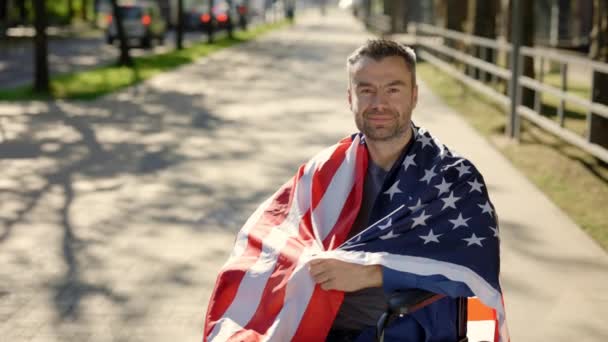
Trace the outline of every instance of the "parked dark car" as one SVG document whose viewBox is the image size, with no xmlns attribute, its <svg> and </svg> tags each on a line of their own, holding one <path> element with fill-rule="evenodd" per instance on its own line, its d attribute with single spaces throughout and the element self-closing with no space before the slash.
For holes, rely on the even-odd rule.
<svg viewBox="0 0 608 342">
<path fill-rule="evenodd" d="M 226 30 L 232 27 L 233 29 L 237 24 L 242 28 L 246 28 L 247 22 L 247 8 L 242 1 L 233 0 L 231 7 L 228 1 L 215 1 L 211 15 L 209 11 L 209 1 L 201 1 L 199 5 L 187 10 L 186 9 L 187 17 L 186 27 L 190 28 L 199 29 L 206 32 L 211 24 L 215 30 Z"/>
<path fill-rule="evenodd" d="M 134 43 L 143 47 L 151 47 L 154 40 L 157 40 L 160 44 L 164 44 L 165 35 L 167 30 L 167 26 L 163 17 L 157 4 L 153 2 L 139 2 L 128 5 L 119 5 L 118 9 L 122 18 L 123 27 L 129 44 Z M 106 39 L 108 44 L 113 44 L 118 37 L 115 19 L 111 13 L 107 15 L 108 26 L 106 30 Z"/>
</svg>

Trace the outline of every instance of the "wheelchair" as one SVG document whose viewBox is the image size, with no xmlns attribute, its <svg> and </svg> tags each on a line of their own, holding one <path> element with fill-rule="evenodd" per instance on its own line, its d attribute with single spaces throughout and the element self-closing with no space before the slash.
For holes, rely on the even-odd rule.
<svg viewBox="0 0 608 342">
<path fill-rule="evenodd" d="M 379 342 L 384 342 L 384 332 L 386 327 L 394 318 L 409 314 L 430 304 L 444 297 L 444 295 L 437 294 L 419 289 L 409 289 L 394 292 L 389 296 L 387 310 L 379 319 L 376 326 L 376 340 Z M 468 299 L 460 297 L 457 301 L 457 321 L 456 319 L 457 342 L 468 342 L 467 331 L 468 309 Z"/>
</svg>

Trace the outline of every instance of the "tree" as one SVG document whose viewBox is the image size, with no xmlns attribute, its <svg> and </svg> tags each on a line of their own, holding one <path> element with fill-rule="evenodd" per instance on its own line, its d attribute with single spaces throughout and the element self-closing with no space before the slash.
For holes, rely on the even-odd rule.
<svg viewBox="0 0 608 342">
<path fill-rule="evenodd" d="M 179 50 L 183 49 L 183 37 L 184 19 L 183 0 L 177 0 L 177 17 L 176 38 L 176 48 Z"/>
<path fill-rule="evenodd" d="M 35 36 L 34 40 L 35 58 L 35 68 L 34 91 L 42 93 L 46 93 L 50 90 L 49 83 L 49 78 L 48 55 L 46 30 L 47 22 L 46 8 L 44 0 L 34 0 L 34 16 Z"/>
<path fill-rule="evenodd" d="M 70 24 L 73 20 L 75 15 L 74 4 L 73 0 L 67 0 L 68 14 L 68 21 Z"/>
<path fill-rule="evenodd" d="M 467 4 L 469 0 L 443 0 L 446 1 L 446 29 L 453 30 L 461 32 L 465 32 L 464 27 L 467 17 Z"/>
<path fill-rule="evenodd" d="M 208 25 L 207 26 L 207 30 L 208 42 L 211 43 L 213 42 L 214 29 L 215 23 L 216 25 L 215 17 L 213 14 L 214 2 L 216 1 L 212 0 L 209 0 L 209 7 L 208 12 L 210 15 L 210 20 Z"/>
<path fill-rule="evenodd" d="M 534 1 L 528 1 L 520 0 L 521 13 L 520 18 L 522 18 L 521 22 L 516 24 L 522 25 L 522 38 L 521 42 L 522 46 L 534 46 L 534 34 L 535 30 L 534 17 Z M 534 62 L 532 58 L 524 58 L 521 66 L 523 75 L 531 78 L 535 78 Z M 522 104 L 531 108 L 533 107 L 535 94 L 534 90 L 526 88 L 523 88 L 521 102 Z"/>
<path fill-rule="evenodd" d="M 520 0 L 520 12 L 517 17 L 521 19 L 516 24 L 521 26 L 521 37 L 520 42 L 522 46 L 527 46 L 534 47 L 535 20 L 534 22 L 534 1 L 524 0 Z M 503 25 L 507 26 L 502 28 L 507 41 L 512 42 L 511 32 L 513 23 L 511 22 L 512 4 L 513 0 L 503 0 L 504 9 Z M 520 67 L 522 71 L 522 75 L 532 78 L 535 78 L 534 61 L 530 58 L 524 58 L 523 63 Z M 523 88 L 522 91 L 521 104 L 529 107 L 533 107 L 535 94 L 533 89 Z M 510 58 L 510 54 L 507 54 L 506 61 L 507 66 L 511 65 Z M 508 88 L 509 87 L 505 87 L 505 93 Z"/>
<path fill-rule="evenodd" d="M 110 0 L 112 6 L 114 21 L 116 28 L 119 40 L 120 46 L 120 54 L 118 62 L 118 65 L 127 66 L 133 66 L 134 64 L 129 52 L 129 48 L 124 29 L 123 24 L 122 18 L 122 14 L 118 7 L 117 0 Z"/>
<path fill-rule="evenodd" d="M 487 38 L 495 40 L 497 37 L 497 29 L 496 20 L 499 9 L 499 0 L 469 0 L 469 11 L 467 23 L 467 31 L 473 35 Z M 474 53 L 476 57 L 481 58 L 490 63 L 495 64 L 496 58 L 495 50 L 491 49 L 486 49 L 485 56 L 482 53 L 482 49 L 478 46 L 475 47 Z M 479 72 L 475 72 L 474 77 L 478 79 L 480 78 Z"/>
<path fill-rule="evenodd" d="M 608 0 L 594 0 L 593 5 L 593 28 L 591 34 L 591 44 L 589 57 L 597 61 L 608 63 Z M 608 119 L 599 115 L 592 113 L 590 120 L 589 140 L 604 147 L 608 148 Z M 604 91 L 608 88 L 608 74 L 595 72 L 593 76 L 593 88 L 592 101 L 608 105 L 608 91 Z"/>
<path fill-rule="evenodd" d="M 28 9 L 26 5 L 26 0 L 18 0 L 17 3 L 18 10 L 19 14 L 19 21 L 21 25 L 26 25 L 28 22 Z"/>
</svg>

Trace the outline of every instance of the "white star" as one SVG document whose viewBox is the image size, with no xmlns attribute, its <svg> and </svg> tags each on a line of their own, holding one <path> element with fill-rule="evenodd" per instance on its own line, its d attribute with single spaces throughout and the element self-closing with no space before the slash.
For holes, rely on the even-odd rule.
<svg viewBox="0 0 608 342">
<path fill-rule="evenodd" d="M 499 236 L 498 228 L 496 227 L 490 227 L 492 226 L 488 227 L 494 232 L 494 235 L 493 236 L 498 238 Z"/>
<path fill-rule="evenodd" d="M 467 166 L 463 164 L 465 163 L 461 163 L 456 169 L 457 169 L 459 173 L 459 177 L 461 177 L 466 174 L 471 173 L 469 170 L 470 168 L 470 166 Z"/>
<path fill-rule="evenodd" d="M 386 229 L 392 226 L 392 218 L 389 218 L 388 222 L 384 225 L 379 225 L 378 228 L 382 230 Z"/>
<path fill-rule="evenodd" d="M 492 218 L 493 216 L 493 210 L 489 202 L 490 201 L 485 201 L 487 202 L 483 205 L 479 204 L 478 205 L 482 210 L 482 214 L 484 213 L 488 213 Z"/>
<path fill-rule="evenodd" d="M 390 230 L 388 234 L 381 236 L 380 235 L 380 239 L 386 240 L 389 239 L 393 238 L 398 236 L 400 234 L 394 234 L 394 231 L 392 230 Z"/>
<path fill-rule="evenodd" d="M 409 207 L 407 208 L 411 210 L 412 214 L 413 213 L 426 206 L 425 204 L 422 204 L 421 199 L 418 199 L 417 204 L 415 206 Z"/>
<path fill-rule="evenodd" d="M 427 182 L 427 186 L 431 182 L 432 178 L 436 176 L 437 175 L 434 171 L 435 167 L 434 165 L 431 169 L 423 171 L 425 172 L 425 173 L 424 177 L 419 181 L 425 181 Z"/>
<path fill-rule="evenodd" d="M 470 193 L 471 192 L 476 191 L 480 191 L 478 192 L 482 193 L 482 190 L 483 184 L 478 182 L 475 178 L 473 182 L 467 182 L 471 187 Z"/>
<path fill-rule="evenodd" d="M 413 222 L 412 228 L 416 227 L 418 225 L 426 226 L 425 220 L 426 221 L 432 215 L 426 215 L 424 209 L 423 211 L 419 217 L 413 219 L 414 223 Z"/>
<path fill-rule="evenodd" d="M 399 180 L 398 180 L 383 194 L 386 194 L 390 196 L 390 200 L 392 201 L 394 195 L 398 193 L 402 193 L 402 191 L 398 188 Z"/>
<path fill-rule="evenodd" d="M 422 148 L 423 150 L 426 145 L 427 147 L 427 145 L 432 147 L 431 141 L 433 140 L 431 138 L 421 134 L 419 137 L 418 141 L 422 143 Z"/>
<path fill-rule="evenodd" d="M 440 200 L 444 201 L 444 205 L 441 210 L 443 210 L 449 207 L 456 209 L 455 202 L 461 198 L 459 197 L 455 197 L 452 191 L 449 196 L 447 198 L 443 198 Z"/>
<path fill-rule="evenodd" d="M 441 184 L 435 186 L 438 190 L 439 188 L 439 192 L 438 196 L 445 192 L 446 194 L 449 190 L 450 186 L 452 183 L 447 183 L 443 177 Z"/>
<path fill-rule="evenodd" d="M 464 240 L 468 242 L 467 247 L 468 247 L 474 244 L 478 245 L 482 247 L 483 247 L 481 241 L 485 239 L 484 237 L 478 237 L 473 233 L 471 237 L 463 239 Z"/>
<path fill-rule="evenodd" d="M 439 243 L 438 237 L 444 234 L 441 234 L 435 235 L 431 229 L 428 234 L 429 235 L 423 236 L 425 235 L 418 236 L 425 241 L 424 242 L 425 245 L 430 242 L 434 242 Z"/>
<path fill-rule="evenodd" d="M 411 166 L 417 166 L 417 165 L 414 160 L 414 159 L 416 155 L 414 154 L 406 157 L 402 164 L 404 168 L 404 171 L 407 171 L 408 167 Z"/>
<path fill-rule="evenodd" d="M 458 218 L 453 220 L 448 220 L 455 226 L 451 229 L 455 229 L 461 226 L 468 227 L 467 221 L 471 219 L 472 218 L 468 218 L 464 219 L 462 216 L 462 214 L 459 214 Z"/>
</svg>

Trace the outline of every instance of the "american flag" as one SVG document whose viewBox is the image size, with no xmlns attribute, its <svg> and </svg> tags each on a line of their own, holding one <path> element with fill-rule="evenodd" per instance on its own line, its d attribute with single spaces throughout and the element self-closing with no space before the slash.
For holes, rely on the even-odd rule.
<svg viewBox="0 0 608 342">
<path fill-rule="evenodd" d="M 358 213 L 368 160 L 365 138 L 361 133 L 355 134 L 324 150 L 300 167 L 296 175 L 258 208 L 238 233 L 231 256 L 221 270 L 209 304 L 205 322 L 204 341 L 324 341 L 345 295 L 339 291 L 325 291 L 315 284 L 306 265 L 315 258 L 333 258 L 355 263 L 384 265 L 384 289 L 420 288 L 452 297 L 475 297 L 483 305 L 492 308 L 496 323 L 491 330 L 495 341 L 509 341 L 499 279 L 499 239 L 496 212 L 488 196 L 483 178 L 471 163 L 448 149 L 423 128 L 413 126 L 415 142 L 389 173 L 370 216 L 371 226 L 347 240 L 347 234 Z"/>
</svg>

